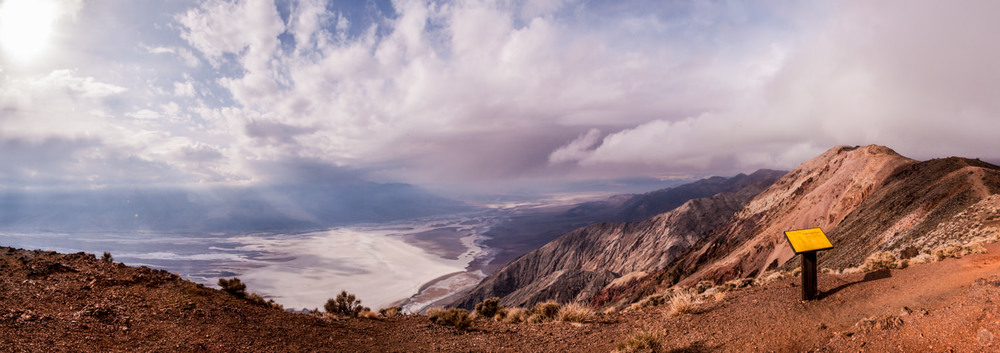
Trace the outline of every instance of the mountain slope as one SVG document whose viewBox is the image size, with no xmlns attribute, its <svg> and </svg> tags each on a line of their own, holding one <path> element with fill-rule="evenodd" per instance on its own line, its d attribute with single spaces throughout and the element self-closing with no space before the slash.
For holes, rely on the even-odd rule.
<svg viewBox="0 0 1000 353">
<path fill-rule="evenodd" d="M 979 161 L 953 157 L 920 162 L 903 157 L 886 147 L 872 145 L 857 148 L 837 147 L 801 165 L 752 200 L 728 222 L 675 262 L 667 271 L 664 280 L 686 286 L 705 280 L 717 282 L 739 277 L 752 277 L 786 263 L 794 254 L 784 239 L 783 231 L 813 227 L 823 227 L 836 247 L 832 250 L 820 253 L 820 267 L 840 268 L 858 265 L 875 250 L 890 250 L 899 253 L 904 248 L 925 243 L 925 236 L 947 220 L 1000 190 L 1000 167 Z"/>
<path fill-rule="evenodd" d="M 759 170 L 752 176 L 740 174 L 730 178 L 718 177 L 710 177 L 687 184 L 636 195 L 616 195 L 604 200 L 585 202 L 577 205 L 523 210 L 507 215 L 508 221 L 494 226 L 484 234 L 488 237 L 485 243 L 488 247 L 501 250 L 495 256 L 493 261 L 485 268 L 485 273 L 490 273 L 529 252 L 539 248 L 562 235 L 581 227 L 601 222 L 641 221 L 661 213 L 669 211 L 692 199 L 712 196 L 721 192 L 728 192 L 739 189 L 765 175 L 776 179 L 787 172 L 771 170 Z"/>
<path fill-rule="evenodd" d="M 628 223 L 600 223 L 575 230 L 519 258 L 488 277 L 456 304 L 463 307 L 470 307 L 489 297 L 500 297 L 504 305 L 523 306 L 546 300 L 569 301 L 586 301 L 611 282 L 623 276 L 642 276 L 665 266 L 711 230 L 726 221 L 752 197 L 774 182 L 781 173 L 773 171 L 760 171 L 748 176 L 739 176 L 728 182 L 713 181 L 736 189 L 732 192 L 721 193 L 709 198 L 693 199 L 673 210 L 644 221 Z"/>
</svg>

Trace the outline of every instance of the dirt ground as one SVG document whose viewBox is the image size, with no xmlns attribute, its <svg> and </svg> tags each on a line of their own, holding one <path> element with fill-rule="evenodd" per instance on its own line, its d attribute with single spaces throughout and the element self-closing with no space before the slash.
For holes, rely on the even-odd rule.
<svg viewBox="0 0 1000 353">
<path fill-rule="evenodd" d="M 1000 300 L 1000 245 L 992 244 L 986 253 L 898 270 L 844 275 L 819 275 L 820 300 L 801 303 L 798 279 L 784 279 L 766 285 L 728 292 L 721 300 L 699 304 L 694 313 L 672 317 L 664 306 L 599 316 L 593 323 L 507 324 L 483 320 L 475 321 L 468 332 L 433 324 L 424 316 L 404 316 L 385 319 L 330 319 L 315 315 L 295 314 L 242 300 L 219 290 L 202 287 L 166 272 L 101 261 L 88 254 L 69 254 L 0 248 L 0 352 L 100 351 L 105 352 L 230 352 L 610 352 L 617 343 L 643 328 L 660 334 L 664 351 L 689 352 L 705 351 L 940 352 L 1000 352 L 1000 308 L 995 301 Z"/>
</svg>

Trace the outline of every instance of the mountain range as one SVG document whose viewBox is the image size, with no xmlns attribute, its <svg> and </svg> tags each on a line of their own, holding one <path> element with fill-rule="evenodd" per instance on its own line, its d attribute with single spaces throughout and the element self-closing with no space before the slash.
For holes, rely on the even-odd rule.
<svg viewBox="0 0 1000 353">
<path fill-rule="evenodd" d="M 837 146 L 779 177 L 772 172 L 757 172 L 738 187 L 706 197 L 692 199 L 677 208 L 638 222 L 601 223 L 573 230 L 505 265 L 453 304 L 466 308 L 490 297 L 499 297 L 505 305 L 524 306 L 547 300 L 587 302 L 595 306 L 628 303 L 667 286 L 690 287 L 705 281 L 715 284 L 738 278 L 755 278 L 771 270 L 795 267 L 794 255 L 784 238 L 783 231 L 819 227 L 826 231 L 835 248 L 819 254 L 819 266 L 837 270 L 860 265 L 874 252 L 889 252 L 901 260 L 932 252 L 937 248 L 977 237 L 983 222 L 967 221 L 969 213 L 989 213 L 1000 201 L 1000 167 L 978 160 L 954 157 L 920 162 L 907 158 L 884 146 L 873 145 L 856 147 Z"/>
</svg>

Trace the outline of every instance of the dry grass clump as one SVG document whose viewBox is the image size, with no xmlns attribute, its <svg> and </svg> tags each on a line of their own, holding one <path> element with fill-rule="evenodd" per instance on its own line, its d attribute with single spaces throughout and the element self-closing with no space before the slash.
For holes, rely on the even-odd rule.
<svg viewBox="0 0 1000 353">
<path fill-rule="evenodd" d="M 561 307 L 556 316 L 557 321 L 582 323 L 592 321 L 595 317 L 594 311 L 590 308 L 584 305 L 577 303 L 571 303 Z"/>
<path fill-rule="evenodd" d="M 883 270 L 890 270 L 898 267 L 896 256 L 892 253 L 887 251 L 880 251 L 871 254 L 865 261 L 861 267 L 861 271 L 868 272 Z"/>
<path fill-rule="evenodd" d="M 982 254 L 988 252 L 982 242 L 978 242 L 973 242 L 966 245 L 964 249 L 965 254 Z"/>
<path fill-rule="evenodd" d="M 695 292 L 699 294 L 703 293 L 709 289 L 715 287 L 715 283 L 711 281 L 705 280 L 701 281 L 699 281 L 694 287 Z"/>
<path fill-rule="evenodd" d="M 776 281 L 781 279 L 785 277 L 784 273 L 779 271 L 769 271 L 764 273 L 760 276 L 754 279 L 754 286 L 762 285 Z"/>
<path fill-rule="evenodd" d="M 361 311 L 358 315 L 359 318 L 363 318 L 374 319 L 380 318 L 382 316 L 377 312 L 375 312 L 367 308 L 365 308 L 366 310 Z"/>
<path fill-rule="evenodd" d="M 545 301 L 537 304 L 528 310 L 528 318 L 525 320 L 530 323 L 540 323 L 554 320 L 560 309 L 560 304 L 554 301 Z"/>
<path fill-rule="evenodd" d="M 909 264 L 912 265 L 931 263 L 935 261 L 935 257 L 933 255 L 926 253 L 920 253 L 920 254 L 910 259 L 909 260 Z"/>
<path fill-rule="evenodd" d="M 619 353 L 656 353 L 662 351 L 661 338 L 662 335 L 647 329 L 643 329 L 633 334 L 617 344 L 614 352 Z"/>
<path fill-rule="evenodd" d="M 510 324 L 517 324 L 526 321 L 527 317 L 527 311 L 523 308 L 504 308 L 497 313 L 494 317 L 495 320 Z"/>
<path fill-rule="evenodd" d="M 427 310 L 427 314 L 428 318 L 432 323 L 447 326 L 452 326 L 458 329 L 463 330 L 467 329 L 471 324 L 472 320 L 468 310 L 457 308 L 441 309 L 443 308 L 432 308 Z"/>
<path fill-rule="evenodd" d="M 636 310 L 648 307 L 653 307 L 663 305 L 667 303 L 667 297 L 661 294 L 654 294 L 644 298 L 638 302 L 634 303 L 630 306 L 630 310 Z"/>
<path fill-rule="evenodd" d="M 390 317 L 394 317 L 402 314 L 402 308 L 398 306 L 394 306 L 394 307 L 387 308 L 383 308 L 379 310 L 379 314 L 380 314 L 385 317 L 389 318 Z"/>
<path fill-rule="evenodd" d="M 670 303 L 670 314 L 673 316 L 677 316 L 685 314 L 694 313 L 699 301 L 696 295 L 689 293 L 679 293 L 671 298 Z"/>
<path fill-rule="evenodd" d="M 947 258 L 952 257 L 957 258 L 961 257 L 962 247 L 956 244 L 951 244 L 940 247 L 934 250 L 933 254 L 936 260 L 937 261 L 941 261 Z"/>
</svg>

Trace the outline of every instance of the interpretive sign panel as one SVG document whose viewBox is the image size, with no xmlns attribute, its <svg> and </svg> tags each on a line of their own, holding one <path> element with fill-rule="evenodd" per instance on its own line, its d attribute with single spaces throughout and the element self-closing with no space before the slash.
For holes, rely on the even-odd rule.
<svg viewBox="0 0 1000 353">
<path fill-rule="evenodd" d="M 785 231 L 784 233 L 795 253 L 798 254 L 814 251 L 825 250 L 833 248 L 832 244 L 820 228 L 811 228 L 807 229 L 790 231 Z"/>
</svg>

